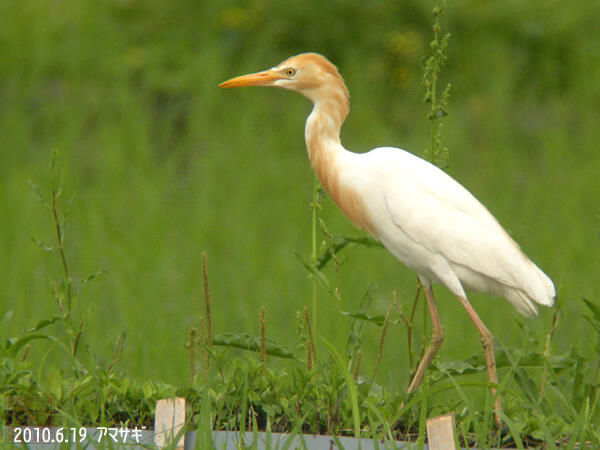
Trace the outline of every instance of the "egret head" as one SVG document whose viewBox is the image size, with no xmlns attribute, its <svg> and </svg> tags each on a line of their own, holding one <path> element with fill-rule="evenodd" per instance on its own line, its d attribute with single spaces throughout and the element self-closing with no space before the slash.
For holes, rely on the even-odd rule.
<svg viewBox="0 0 600 450">
<path fill-rule="evenodd" d="M 347 89 L 335 65 L 319 54 L 313 53 L 303 53 L 289 58 L 272 68 L 264 71 L 237 77 L 221 83 L 219 87 L 225 88 L 249 86 L 273 86 L 296 91 L 304 95 L 316 103 L 325 96 L 330 95 L 332 90 L 341 90 L 347 99 L 348 96 Z"/>
</svg>

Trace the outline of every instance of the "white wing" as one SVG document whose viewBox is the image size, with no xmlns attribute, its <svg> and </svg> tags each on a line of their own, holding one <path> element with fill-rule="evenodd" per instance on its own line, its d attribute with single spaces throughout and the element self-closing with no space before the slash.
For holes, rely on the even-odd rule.
<svg viewBox="0 0 600 450">
<path fill-rule="evenodd" d="M 536 309 L 532 301 L 551 306 L 555 292 L 551 280 L 525 256 L 517 245 L 482 204 L 460 184 L 435 166 L 403 150 L 392 148 L 378 148 L 368 153 L 356 156 L 360 159 L 361 173 L 354 172 L 354 186 L 362 187 L 363 198 L 368 205 L 370 216 L 374 219 L 377 236 L 391 253 L 426 279 L 444 284 L 455 294 L 464 296 L 463 285 L 466 289 L 505 297 L 521 312 L 527 315 L 536 314 Z"/>
</svg>

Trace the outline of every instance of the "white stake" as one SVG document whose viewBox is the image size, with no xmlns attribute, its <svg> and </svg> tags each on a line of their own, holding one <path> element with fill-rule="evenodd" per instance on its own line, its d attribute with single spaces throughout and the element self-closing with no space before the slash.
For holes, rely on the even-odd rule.
<svg viewBox="0 0 600 450">
<path fill-rule="evenodd" d="M 185 420 L 185 398 L 175 397 L 176 398 L 161 399 L 157 401 L 155 412 L 155 424 L 154 428 L 155 436 L 155 444 L 160 448 L 172 444 L 175 438 L 180 435 L 179 439 L 176 446 L 178 450 L 184 448 L 184 441 L 185 435 L 183 431 Z"/>
<path fill-rule="evenodd" d="M 429 450 L 456 450 L 454 434 L 454 413 L 449 413 L 449 414 L 427 419 L 427 431 Z"/>
</svg>

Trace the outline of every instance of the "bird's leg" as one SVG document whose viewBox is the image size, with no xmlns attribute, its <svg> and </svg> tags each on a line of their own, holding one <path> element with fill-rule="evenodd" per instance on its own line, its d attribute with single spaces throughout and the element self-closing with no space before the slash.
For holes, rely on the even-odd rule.
<svg viewBox="0 0 600 450">
<path fill-rule="evenodd" d="M 489 382 L 497 385 L 498 383 L 495 358 L 493 346 L 493 337 L 487 328 L 477 314 L 469 301 L 465 298 L 458 297 L 459 300 L 478 330 L 480 335 L 485 357 L 488 377 Z M 494 405 L 495 419 L 497 424 L 500 424 L 500 419 L 498 412 L 502 411 L 501 400 L 499 395 L 496 395 L 496 389 L 492 386 L 490 389 L 493 399 L 495 397 Z"/>
<path fill-rule="evenodd" d="M 429 345 L 425 353 L 420 362 L 407 390 L 408 394 L 416 390 L 420 384 L 424 376 L 426 369 L 434 357 L 442 343 L 444 335 L 432 292 L 431 286 L 424 284 L 422 285 L 424 292 L 432 324 L 432 333 Z"/>
</svg>

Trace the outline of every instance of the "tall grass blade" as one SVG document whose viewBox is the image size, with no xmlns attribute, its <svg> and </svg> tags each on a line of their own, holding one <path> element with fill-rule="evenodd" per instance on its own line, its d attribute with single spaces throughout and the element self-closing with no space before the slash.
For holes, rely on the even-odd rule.
<svg viewBox="0 0 600 450">
<path fill-rule="evenodd" d="M 498 414 L 507 427 L 515 444 L 519 450 L 523 450 L 524 446 L 520 436 L 520 433 L 515 424 L 508 416 L 501 411 L 495 412 Z"/>
<path fill-rule="evenodd" d="M 429 377 L 426 376 L 423 381 L 420 390 L 420 398 L 419 423 L 418 436 L 417 441 L 417 445 L 420 450 L 423 450 L 425 442 L 426 427 L 426 423 L 428 410 L 428 402 L 430 393 L 429 390 L 430 386 Z"/>
<path fill-rule="evenodd" d="M 310 412 L 307 412 L 295 423 L 289 434 L 289 435 L 280 450 L 287 450 L 294 442 L 294 441 L 299 434 L 303 425 L 305 422 Z"/>
<path fill-rule="evenodd" d="M 351 401 L 354 432 L 356 438 L 360 438 L 360 415 L 358 403 L 358 393 L 356 385 L 348 368 L 342 357 L 333 346 L 324 337 L 320 336 L 319 337 L 329 350 L 337 364 L 340 371 L 344 376 L 348 389 Z"/>
</svg>

